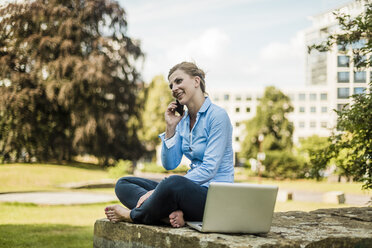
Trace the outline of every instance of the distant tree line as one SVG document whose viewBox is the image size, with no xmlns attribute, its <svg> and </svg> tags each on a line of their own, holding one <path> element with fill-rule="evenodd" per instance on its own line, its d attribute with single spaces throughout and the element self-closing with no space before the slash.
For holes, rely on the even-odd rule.
<svg viewBox="0 0 372 248">
<path fill-rule="evenodd" d="M 116 1 L 106 0 L 37 0 L 29 2 L 11 3 L 0 7 L 0 162 L 13 161 L 29 161 L 33 158 L 38 161 L 59 160 L 71 160 L 75 154 L 89 154 L 97 157 L 105 164 L 110 158 L 136 159 L 142 155 L 143 147 L 137 136 L 140 114 L 141 104 L 138 100 L 138 94 L 141 89 L 140 76 L 134 65 L 144 58 L 138 41 L 132 39 L 126 35 L 127 25 L 126 14 Z"/>
</svg>

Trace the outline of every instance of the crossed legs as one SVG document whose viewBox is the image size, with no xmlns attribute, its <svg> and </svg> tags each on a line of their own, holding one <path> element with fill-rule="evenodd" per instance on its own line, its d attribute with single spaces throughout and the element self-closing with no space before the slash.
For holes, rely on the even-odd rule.
<svg viewBox="0 0 372 248">
<path fill-rule="evenodd" d="M 124 221 L 147 224 L 159 224 L 166 218 L 173 227 L 181 227 L 185 225 L 185 220 L 189 220 L 193 221 L 202 220 L 207 192 L 208 188 L 200 186 L 186 178 L 181 176 L 171 176 L 158 183 L 147 179 L 132 177 L 125 177 L 120 179 L 116 185 L 115 192 L 119 199 L 128 209 L 118 205 L 108 206 L 105 210 L 108 219 L 113 222 Z M 154 193 L 137 209 L 136 206 L 138 199 L 148 191 L 155 189 Z"/>
</svg>

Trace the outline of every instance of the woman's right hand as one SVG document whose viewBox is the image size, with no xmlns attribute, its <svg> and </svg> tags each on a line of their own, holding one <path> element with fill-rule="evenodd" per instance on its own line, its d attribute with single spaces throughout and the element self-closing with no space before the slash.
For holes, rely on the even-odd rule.
<svg viewBox="0 0 372 248">
<path fill-rule="evenodd" d="M 137 203 L 136 208 L 140 207 L 143 203 L 143 202 L 149 198 L 154 191 L 155 190 L 151 190 L 147 192 L 147 193 L 140 197 Z"/>
<path fill-rule="evenodd" d="M 169 104 L 165 113 L 166 131 L 165 139 L 166 138 L 170 138 L 174 136 L 176 127 L 177 125 L 183 117 L 183 115 L 181 116 L 177 116 L 176 113 L 175 115 L 177 106 L 176 102 L 173 102 Z"/>
</svg>

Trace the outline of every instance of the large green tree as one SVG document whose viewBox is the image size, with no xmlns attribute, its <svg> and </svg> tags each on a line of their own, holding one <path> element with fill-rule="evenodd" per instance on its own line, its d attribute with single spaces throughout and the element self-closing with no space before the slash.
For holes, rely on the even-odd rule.
<svg viewBox="0 0 372 248">
<path fill-rule="evenodd" d="M 261 145 L 262 150 L 266 152 L 275 150 L 278 151 L 291 150 L 293 144 L 292 142 L 293 126 L 286 117 L 287 114 L 294 110 L 290 103 L 290 99 L 278 89 L 272 86 L 269 87 L 266 87 L 264 94 L 260 101 L 259 105 L 257 107 L 257 112 L 255 117 L 247 121 L 245 130 L 246 134 L 245 138 L 242 143 L 241 157 L 250 158 L 256 158 Z M 263 141 L 260 145 L 259 135 L 263 135 Z"/>
<path fill-rule="evenodd" d="M 144 92 L 144 107 L 141 118 L 142 120 L 142 126 L 139 132 L 139 137 L 144 144 L 146 149 L 149 153 L 154 155 L 157 146 L 160 142 L 158 135 L 162 132 L 164 132 L 166 127 L 164 118 L 164 114 L 167 107 L 172 100 L 172 96 L 171 91 L 167 82 L 163 76 L 157 76 L 152 79 L 150 84 L 146 88 Z"/>
<path fill-rule="evenodd" d="M 138 107 L 135 103 L 138 92 L 138 83 L 139 75 L 135 68 L 135 63 L 143 57 L 139 44 L 126 35 L 127 25 L 125 12 L 115 0 L 36 0 L 31 2 L 13 3 L 0 7 L 0 156 L 6 159 L 11 155 L 15 160 L 24 157 L 33 157 L 39 160 L 58 159 L 71 159 L 71 155 L 86 153 L 94 155 L 106 162 L 108 158 L 121 158 L 132 159 L 141 155 L 141 146 L 136 134 L 136 127 L 131 119 L 138 117 Z"/>
<path fill-rule="evenodd" d="M 340 168 L 343 174 L 356 180 L 364 183 L 363 188 L 372 189 L 372 97 L 371 93 L 372 87 L 371 81 L 369 85 L 369 90 L 362 94 L 352 96 L 352 104 L 346 106 L 341 110 L 336 112 L 338 115 L 337 128 L 330 138 L 331 145 L 322 151 L 318 153 L 317 168 L 325 168 L 331 160 L 336 161 L 336 165 Z M 309 47 L 309 53 L 314 49 L 321 51 L 326 51 L 334 48 L 336 43 L 346 49 L 353 49 L 355 63 L 358 70 L 362 70 L 370 66 L 371 59 L 367 60 L 364 59 L 366 55 L 372 56 L 372 3 L 365 4 L 365 11 L 354 18 L 342 13 L 336 13 L 340 29 L 336 33 L 330 34 L 326 40 L 322 43 L 313 45 Z M 352 45 L 358 43 L 358 48 Z"/>
</svg>

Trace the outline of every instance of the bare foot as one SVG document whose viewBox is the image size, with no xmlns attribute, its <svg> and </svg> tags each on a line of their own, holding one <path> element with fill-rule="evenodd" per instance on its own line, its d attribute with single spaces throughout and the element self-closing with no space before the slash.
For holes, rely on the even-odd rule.
<svg viewBox="0 0 372 248">
<path fill-rule="evenodd" d="M 169 215 L 169 219 L 171 226 L 177 228 L 185 226 L 185 222 L 183 216 L 183 212 L 180 210 L 178 210 L 173 212 Z"/>
<path fill-rule="evenodd" d="M 122 221 L 129 222 L 133 222 L 131 218 L 130 217 L 130 210 L 127 209 L 122 206 L 118 205 L 110 205 L 105 208 L 105 213 L 110 222 L 114 223 Z"/>
</svg>

